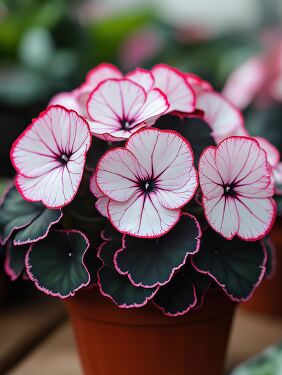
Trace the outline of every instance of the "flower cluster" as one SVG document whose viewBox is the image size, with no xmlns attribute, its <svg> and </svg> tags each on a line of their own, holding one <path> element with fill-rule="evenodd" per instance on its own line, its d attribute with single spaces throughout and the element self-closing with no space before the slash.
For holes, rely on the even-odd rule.
<svg viewBox="0 0 282 375">
<path fill-rule="evenodd" d="M 213 278 L 231 298 L 238 301 L 248 299 L 266 271 L 266 250 L 261 241 L 270 231 L 276 217 L 276 206 L 273 199 L 280 157 L 273 146 L 263 139 L 250 137 L 245 129 L 243 117 L 237 108 L 212 88 L 210 84 L 192 73 L 183 73 L 172 67 L 160 63 L 149 70 L 139 68 L 125 75 L 112 64 L 102 64 L 89 72 L 84 83 L 72 92 L 58 94 L 51 100 L 47 109 L 41 113 L 14 143 L 11 152 L 11 158 L 17 173 L 14 186 L 8 190 L 1 204 L 0 237 L 3 244 L 8 243 L 6 269 L 13 279 L 23 272 L 42 290 L 55 296 L 68 297 L 83 286 L 98 285 L 101 291 L 121 307 L 141 307 L 150 300 L 168 315 L 180 315 L 200 304 Z M 238 250 L 237 269 L 231 286 L 221 278 L 222 262 L 211 259 L 215 252 L 211 250 L 216 243 L 217 250 L 226 249 L 225 260 L 232 263 L 234 248 Z M 251 263 L 253 267 L 247 285 L 241 284 L 240 275 Z M 176 288 L 183 290 L 184 298 L 170 302 Z M 20 244 L 24 245 L 20 258 L 17 251 Z M 248 247 L 247 258 L 241 248 Z M 87 211 L 87 224 L 82 213 Z M 207 268 L 207 259 L 214 268 Z"/>
</svg>

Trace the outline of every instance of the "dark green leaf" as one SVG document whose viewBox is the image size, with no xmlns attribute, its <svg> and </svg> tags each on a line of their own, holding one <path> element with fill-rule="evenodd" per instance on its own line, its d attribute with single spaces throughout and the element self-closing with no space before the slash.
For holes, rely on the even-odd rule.
<svg viewBox="0 0 282 375">
<path fill-rule="evenodd" d="M 179 272 L 177 272 L 170 282 L 164 286 L 160 288 L 153 300 L 154 304 L 163 311 L 164 314 L 170 316 L 176 316 L 183 315 L 186 313 L 196 305 L 197 301 L 195 286 L 193 284 L 186 275 L 182 268 Z"/>
<path fill-rule="evenodd" d="M 200 250 L 192 259 L 193 264 L 198 271 L 209 275 L 221 286 L 229 297 L 236 301 L 244 301 L 250 298 L 250 297 L 263 278 L 265 271 L 266 253 L 264 247 L 260 241 L 254 242 L 246 242 L 236 238 L 231 241 L 225 239 L 210 229 L 206 229 L 202 238 Z"/>
<path fill-rule="evenodd" d="M 276 256 L 276 249 L 270 237 L 268 236 L 262 240 L 262 242 L 265 247 L 265 248 L 267 255 L 267 259 L 265 267 L 266 267 L 266 271 L 265 276 L 269 278 L 273 273 L 274 270 L 275 272 Z"/>
<path fill-rule="evenodd" d="M 6 256 L 5 261 L 5 270 L 7 274 L 8 274 L 12 281 L 16 280 L 23 272 L 25 269 L 25 260 L 28 249 L 28 247 L 26 246 L 14 246 L 12 242 L 13 241 L 10 241 L 7 246 Z"/>
<path fill-rule="evenodd" d="M 48 294 L 64 298 L 74 295 L 77 290 L 89 284 L 90 280 L 90 275 L 84 263 L 84 256 L 89 246 L 89 242 L 85 235 L 78 231 L 60 231 L 54 230 L 49 233 L 48 237 L 39 242 L 32 245 L 27 255 L 27 271 L 29 276 L 35 283 L 38 288 Z"/>
<path fill-rule="evenodd" d="M 18 230 L 14 238 L 14 245 L 21 245 L 37 241 L 43 238 L 48 234 L 50 227 L 61 219 L 62 213 L 60 209 L 52 210 L 39 203 L 28 202 L 23 199 L 14 186 L 6 194 L 0 207 L 0 238 L 3 244 L 7 242 L 13 231 Z"/>
<path fill-rule="evenodd" d="M 150 298 L 151 299 L 155 294 L 158 288 L 149 288 L 135 287 L 126 276 L 119 274 L 115 269 L 113 260 L 115 252 L 121 247 L 121 241 L 116 239 L 104 243 L 101 247 L 98 254 L 105 265 L 98 271 L 99 285 L 102 294 L 112 299 L 118 306 L 124 308 L 144 306 Z"/>
<path fill-rule="evenodd" d="M 169 282 L 174 273 L 185 264 L 186 259 L 189 255 L 194 254 L 198 251 L 201 233 L 199 225 L 196 219 L 192 216 L 185 213 L 173 229 L 165 235 L 156 239 L 147 239 L 128 236 L 124 236 L 124 247 L 118 251 L 115 256 L 115 266 L 120 273 L 128 276 L 132 283 L 137 286 L 152 287 L 159 285 L 163 285 Z"/>
</svg>

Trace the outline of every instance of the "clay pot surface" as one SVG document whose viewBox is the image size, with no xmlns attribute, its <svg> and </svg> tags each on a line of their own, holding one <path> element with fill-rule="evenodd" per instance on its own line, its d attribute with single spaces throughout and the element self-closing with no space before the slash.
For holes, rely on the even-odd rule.
<svg viewBox="0 0 282 375">
<path fill-rule="evenodd" d="M 199 309 L 179 317 L 167 317 L 158 309 L 151 304 L 139 309 L 120 309 L 109 299 L 100 295 L 96 288 L 82 291 L 74 297 L 64 300 L 71 319 L 85 375 L 159 375 L 222 375 L 223 368 L 230 328 L 236 304 L 232 302 L 220 291 L 214 291 L 207 293 L 204 303 Z"/>
<path fill-rule="evenodd" d="M 269 279 L 265 279 L 255 292 L 251 300 L 244 304 L 242 304 L 242 308 L 248 310 L 275 315 L 279 315 L 282 316 L 282 251 L 282 218 L 279 218 L 276 222 L 270 234 L 273 243 L 276 249 L 276 258 L 274 264 L 274 270 L 273 274 Z"/>
</svg>

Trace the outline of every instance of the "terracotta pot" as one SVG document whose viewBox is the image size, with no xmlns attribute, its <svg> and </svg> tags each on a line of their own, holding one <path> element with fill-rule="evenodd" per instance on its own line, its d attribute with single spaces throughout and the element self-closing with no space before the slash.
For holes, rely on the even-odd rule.
<svg viewBox="0 0 282 375">
<path fill-rule="evenodd" d="M 273 228 L 271 232 L 271 238 L 277 250 L 276 255 L 276 260 L 275 271 L 270 279 L 265 279 L 259 287 L 255 292 L 251 300 L 244 304 L 243 303 L 241 308 L 254 311 L 259 312 L 271 314 L 282 315 L 282 301 L 281 297 L 282 293 L 282 218 L 279 218 Z"/>
<path fill-rule="evenodd" d="M 220 291 L 209 292 L 202 307 L 181 317 L 174 318 L 165 316 L 151 304 L 143 308 L 126 310 L 117 308 L 113 302 L 99 294 L 96 288 L 80 292 L 74 297 L 66 299 L 66 304 L 73 326 L 85 375 L 159 375 L 205 375 L 218 375 L 222 374 L 227 343 L 235 305 Z"/>
</svg>

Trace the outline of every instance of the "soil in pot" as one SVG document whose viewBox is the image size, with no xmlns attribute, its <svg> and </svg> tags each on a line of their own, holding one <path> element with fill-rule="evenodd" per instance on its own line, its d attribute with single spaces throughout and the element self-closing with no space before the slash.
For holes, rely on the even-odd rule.
<svg viewBox="0 0 282 375">
<path fill-rule="evenodd" d="M 85 375 L 159 375 L 205 375 L 222 375 L 224 361 L 232 319 L 236 304 L 232 302 L 219 290 L 207 293 L 204 303 L 202 307 L 181 317 L 174 318 L 165 316 L 151 304 L 139 309 L 120 309 L 109 299 L 100 295 L 96 288 L 82 291 L 74 297 L 65 300 L 72 323 Z"/>
</svg>

